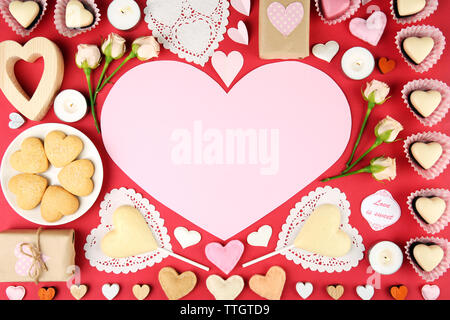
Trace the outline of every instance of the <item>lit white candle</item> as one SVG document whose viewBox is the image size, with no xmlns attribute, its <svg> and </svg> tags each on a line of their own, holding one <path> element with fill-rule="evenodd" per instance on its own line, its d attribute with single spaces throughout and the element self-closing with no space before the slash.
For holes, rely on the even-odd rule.
<svg viewBox="0 0 450 320">
<path fill-rule="evenodd" d="M 373 270 L 379 274 L 388 275 L 392 274 L 398 271 L 402 265 L 403 261 L 403 254 L 400 248 L 395 243 L 388 241 L 383 241 L 378 243 L 371 248 L 369 252 L 369 262 Z"/>
<path fill-rule="evenodd" d="M 75 122 L 81 120 L 85 115 L 87 111 L 87 103 L 85 97 L 79 92 L 75 90 L 69 89 L 60 92 L 57 96 L 54 101 L 54 111 L 56 115 L 61 121 L 68 122 Z"/>
<path fill-rule="evenodd" d="M 350 78 L 356 80 L 361 80 L 367 78 L 373 71 L 375 67 L 375 60 L 373 56 L 370 51 L 362 47 L 353 47 L 345 52 L 342 58 L 341 62 L 341 66 L 344 73 Z"/>
<path fill-rule="evenodd" d="M 141 12 L 138 4 L 133 0 L 115 0 L 110 3 L 107 12 L 108 20 L 116 29 L 121 30 L 127 30 L 131 29 L 136 26 L 139 21 L 141 17 Z"/>
</svg>

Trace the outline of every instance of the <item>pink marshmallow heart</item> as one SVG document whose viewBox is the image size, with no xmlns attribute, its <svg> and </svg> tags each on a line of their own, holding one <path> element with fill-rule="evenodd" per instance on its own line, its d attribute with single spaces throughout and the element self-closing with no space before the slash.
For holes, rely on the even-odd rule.
<svg viewBox="0 0 450 320">
<path fill-rule="evenodd" d="M 290 35 L 297 27 L 301 22 L 304 16 L 304 8 L 301 2 L 294 2 L 290 4 L 285 8 L 281 3 L 277 2 L 273 2 L 268 6 L 267 10 L 267 14 L 269 19 L 272 24 L 282 35 L 286 37 Z"/>
<path fill-rule="evenodd" d="M 424 285 L 421 290 L 423 298 L 426 300 L 437 300 L 440 294 L 440 288 L 436 285 Z"/>
<path fill-rule="evenodd" d="M 205 247 L 205 253 L 207 258 L 221 270 L 226 274 L 229 274 L 234 268 L 238 262 L 242 255 L 244 250 L 244 246 L 242 242 L 238 240 L 232 240 L 224 246 L 216 242 L 210 243 Z"/>
<path fill-rule="evenodd" d="M 344 14 L 349 7 L 350 7 L 350 0 L 321 0 L 321 7 L 324 15 L 326 19 L 334 19 Z"/>
<path fill-rule="evenodd" d="M 25 288 L 22 286 L 8 286 L 6 290 L 6 294 L 9 300 L 22 300 L 25 295 Z"/>
<path fill-rule="evenodd" d="M 351 33 L 358 38 L 374 46 L 376 46 L 380 40 L 384 32 L 387 22 L 387 17 L 383 12 L 379 11 L 375 11 L 367 20 L 360 18 L 355 18 L 350 21 L 349 28 Z"/>
</svg>

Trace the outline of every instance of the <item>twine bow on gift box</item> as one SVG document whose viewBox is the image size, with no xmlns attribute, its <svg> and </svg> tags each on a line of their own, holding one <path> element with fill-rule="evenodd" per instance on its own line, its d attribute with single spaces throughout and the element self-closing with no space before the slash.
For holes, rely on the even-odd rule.
<svg viewBox="0 0 450 320">
<path fill-rule="evenodd" d="M 42 257 L 42 253 L 40 249 L 40 234 L 43 228 L 38 228 L 36 235 L 37 239 L 36 240 L 36 246 L 31 243 L 24 243 L 20 244 L 20 253 L 32 259 L 32 263 L 28 270 L 28 275 L 37 285 L 39 282 L 39 277 L 43 271 L 49 271 Z M 29 253 L 24 251 L 24 247 L 28 248 Z"/>
</svg>

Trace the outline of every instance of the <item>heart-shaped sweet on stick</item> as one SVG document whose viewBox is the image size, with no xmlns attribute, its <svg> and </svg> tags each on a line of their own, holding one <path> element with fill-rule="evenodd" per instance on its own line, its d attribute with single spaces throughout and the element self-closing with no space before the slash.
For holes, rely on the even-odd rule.
<svg viewBox="0 0 450 320">
<path fill-rule="evenodd" d="M 85 159 L 81 159 L 73 162 L 64 167 L 58 174 L 58 179 L 61 184 L 61 186 L 71 193 L 78 196 L 86 196 L 93 192 L 94 184 L 91 178 L 94 174 L 95 170 L 93 163 L 89 160 Z"/>
<path fill-rule="evenodd" d="M 72 285 L 70 288 L 70 292 L 73 297 L 77 300 L 81 300 L 84 297 L 88 290 L 88 287 L 85 285 Z"/>
<path fill-rule="evenodd" d="M 28 29 L 38 16 L 41 10 L 39 4 L 35 1 L 10 1 L 8 8 L 10 13 L 17 21 L 21 26 Z"/>
<path fill-rule="evenodd" d="M 420 217 L 424 219 L 428 224 L 432 224 L 438 221 L 444 213 L 446 209 L 446 201 L 439 197 L 434 197 L 430 198 L 426 197 L 420 197 L 415 200 L 413 205 L 415 210 L 416 210 Z"/>
<path fill-rule="evenodd" d="M 411 145 L 410 150 L 413 157 L 415 161 L 417 161 L 420 166 L 426 170 L 432 168 L 440 158 L 443 152 L 443 148 L 441 144 L 437 142 L 423 143 L 425 142 L 416 142 Z"/>
<path fill-rule="evenodd" d="M 47 179 L 38 175 L 32 174 L 19 174 L 10 179 L 8 183 L 8 188 L 12 193 L 16 195 L 16 200 L 17 204 L 21 209 L 26 210 L 31 210 L 38 206 L 41 201 L 48 184 Z"/>
<path fill-rule="evenodd" d="M 47 157 L 51 164 L 57 168 L 61 168 L 69 164 L 78 157 L 78 156 L 82 151 L 84 146 L 82 141 L 79 137 L 72 135 L 67 136 L 66 134 L 60 131 L 52 131 L 45 137 L 44 142 L 44 146 Z"/>
<path fill-rule="evenodd" d="M 424 271 L 429 272 L 438 266 L 442 260 L 444 256 L 444 251 L 439 245 L 431 244 L 433 245 L 422 244 L 418 244 L 414 246 L 412 254 L 417 263 Z"/>
<path fill-rule="evenodd" d="M 208 289 L 215 298 L 217 300 L 234 300 L 242 291 L 244 287 L 244 281 L 242 277 L 238 275 L 234 275 L 225 280 L 217 275 L 210 275 L 206 281 L 206 285 Z"/>
<path fill-rule="evenodd" d="M 229 274 L 234 268 L 238 262 L 242 255 L 244 250 L 244 246 L 241 241 L 237 240 L 232 240 L 224 246 L 216 242 L 210 243 L 205 247 L 205 253 L 207 258 L 226 274 Z"/>
<path fill-rule="evenodd" d="M 35 137 L 31 137 L 23 140 L 21 145 L 21 149 L 13 153 L 10 158 L 10 163 L 12 168 L 20 172 L 27 173 L 41 173 L 47 171 L 48 167 L 48 161 L 44 149 L 44 147 L 41 140 Z"/>
<path fill-rule="evenodd" d="M 428 56 L 434 48 L 434 39 L 431 37 L 408 37 L 402 42 L 402 47 L 407 56 L 417 65 L 421 64 Z"/>
<path fill-rule="evenodd" d="M 137 300 L 144 300 L 149 295 L 150 291 L 150 286 L 149 286 L 145 284 L 143 285 L 135 284 L 132 288 L 133 295 L 134 295 Z"/>
<path fill-rule="evenodd" d="M 23 47 L 17 42 L 8 40 L 0 43 L 0 88 L 10 103 L 22 114 L 29 119 L 35 121 L 40 121 L 47 113 L 57 92 L 58 92 L 61 86 L 64 74 L 64 62 L 62 54 L 57 45 L 51 41 L 43 37 L 37 37 L 28 41 Z M 44 70 L 40 81 L 31 99 L 22 88 L 15 75 L 14 66 L 17 61 L 22 59 L 31 63 L 40 57 L 44 59 Z"/>
<path fill-rule="evenodd" d="M 260 296 L 269 300 L 280 300 L 283 291 L 286 278 L 286 273 L 281 267 L 277 266 L 272 266 L 267 272 L 265 276 L 261 275 L 254 275 L 250 278 L 249 283 L 250 289 Z"/>
<path fill-rule="evenodd" d="M 67 3 L 65 15 L 65 23 L 68 28 L 84 28 L 90 26 L 94 21 L 94 15 L 88 10 L 84 7 L 83 3 L 77 0 L 72 0 Z"/>
<path fill-rule="evenodd" d="M 426 118 L 432 114 L 441 103 L 442 99 L 442 96 L 440 92 L 436 90 L 422 91 L 424 90 L 416 90 L 411 93 L 409 98 L 414 110 L 418 112 L 422 116 Z"/>
<path fill-rule="evenodd" d="M 78 210 L 79 206 L 79 202 L 78 198 L 73 195 L 60 186 L 49 186 L 45 192 L 42 198 L 41 205 L 41 215 L 44 220 L 48 222 L 55 222 L 59 220 L 64 216 L 74 214 Z"/>
<path fill-rule="evenodd" d="M 195 287 L 197 283 L 197 278 L 195 274 L 191 271 L 187 271 L 180 274 L 173 268 L 169 267 L 165 267 L 160 270 L 158 277 L 160 283 L 162 288 L 169 300 L 177 300 L 182 298 L 191 292 Z"/>
</svg>

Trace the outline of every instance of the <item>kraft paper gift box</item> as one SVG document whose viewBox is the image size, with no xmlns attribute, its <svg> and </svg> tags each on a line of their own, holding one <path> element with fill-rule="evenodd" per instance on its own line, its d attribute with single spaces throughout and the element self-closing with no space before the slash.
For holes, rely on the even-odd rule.
<svg viewBox="0 0 450 320">
<path fill-rule="evenodd" d="M 259 5 L 259 55 L 261 59 L 299 59 L 309 56 L 310 9 L 310 0 L 260 0 Z M 303 6 L 303 16 L 298 26 L 299 12 L 298 7 L 294 10 L 294 8 L 288 9 L 284 17 L 284 9 L 291 4 L 300 2 Z M 271 15 L 273 21 L 277 20 L 279 22 L 272 23 L 269 18 L 268 8 L 273 3 L 280 3 L 284 8 L 282 8 L 278 5 L 279 10 L 272 11 Z M 292 24 L 290 27 L 285 25 L 285 20 Z M 285 33 L 292 31 L 287 35 L 283 35 L 283 31 Z M 296 25 L 295 29 L 291 29 Z"/>
<path fill-rule="evenodd" d="M 75 234 L 74 230 L 58 229 L 45 230 L 41 229 L 29 229 L 19 230 L 0 231 L 0 282 L 56 282 L 67 281 L 73 274 L 75 262 L 75 257 L 74 238 Z"/>
</svg>

